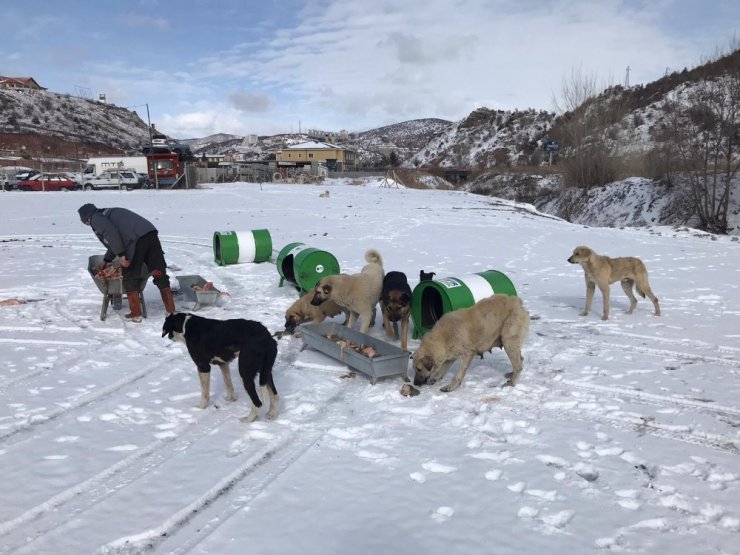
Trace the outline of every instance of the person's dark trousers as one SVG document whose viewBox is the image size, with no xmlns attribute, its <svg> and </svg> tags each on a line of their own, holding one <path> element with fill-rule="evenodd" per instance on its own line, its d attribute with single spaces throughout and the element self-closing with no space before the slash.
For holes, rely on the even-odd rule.
<svg viewBox="0 0 740 555">
<path fill-rule="evenodd" d="M 139 288 L 139 283 L 142 278 L 142 265 L 146 264 L 149 274 L 153 276 L 153 283 L 161 290 L 170 288 L 170 281 L 166 271 L 166 264 L 161 244 L 159 240 L 157 231 L 153 231 L 139 238 L 136 244 L 134 254 L 128 267 L 123 269 L 123 286 L 126 291 L 137 291 Z"/>
</svg>

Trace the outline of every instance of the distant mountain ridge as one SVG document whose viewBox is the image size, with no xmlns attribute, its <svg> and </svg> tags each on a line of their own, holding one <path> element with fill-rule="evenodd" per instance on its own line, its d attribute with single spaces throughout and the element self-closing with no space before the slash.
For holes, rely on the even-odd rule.
<svg viewBox="0 0 740 555">
<path fill-rule="evenodd" d="M 456 123 L 436 118 L 417 119 L 376 128 L 342 137 L 332 135 L 333 142 L 356 151 L 361 165 L 378 166 L 386 164 L 392 155 L 407 168 L 458 168 L 482 171 L 519 166 L 537 167 L 547 160 L 542 148 L 545 140 L 556 138 L 567 148 L 564 126 L 573 118 L 585 113 L 614 113 L 613 117 L 604 119 L 599 129 L 592 129 L 614 154 L 647 153 L 656 146 L 655 137 L 665 117 L 665 102 L 668 97 L 683 94 L 698 82 L 716 77 L 737 61 L 740 51 L 692 69 L 673 73 L 648 84 L 626 88 L 617 86 L 607 89 L 570 112 L 557 116 L 551 112 L 530 110 L 495 110 L 481 106 Z M 95 152 L 112 151 L 136 155 L 149 140 L 149 128 L 136 112 L 99 101 L 46 91 L 0 89 L 0 149 L 6 152 L 18 152 L 20 147 L 38 140 L 37 152 L 28 152 L 32 157 L 52 153 L 80 158 Z M 305 134 L 262 136 L 247 143 L 244 136 L 218 133 L 202 138 L 179 139 L 190 146 L 196 158 L 205 154 L 237 154 L 247 160 L 263 160 L 273 158 L 280 149 L 312 138 Z"/>
</svg>

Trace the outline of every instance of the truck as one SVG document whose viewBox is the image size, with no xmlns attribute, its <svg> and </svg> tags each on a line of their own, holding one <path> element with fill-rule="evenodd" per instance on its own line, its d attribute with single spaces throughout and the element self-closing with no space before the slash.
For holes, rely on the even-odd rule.
<svg viewBox="0 0 740 555">
<path fill-rule="evenodd" d="M 135 156 L 131 157 L 121 156 L 117 157 L 98 157 L 89 159 L 83 173 L 83 179 L 95 176 L 100 174 L 106 170 L 127 169 L 139 173 L 148 174 L 147 160 L 146 156 Z"/>
<path fill-rule="evenodd" d="M 156 187 L 163 186 L 172 186 L 180 179 L 184 172 L 184 166 L 178 153 L 172 152 L 167 152 L 153 153 L 151 152 L 145 156 L 148 163 L 148 174 L 151 184 Z"/>
</svg>

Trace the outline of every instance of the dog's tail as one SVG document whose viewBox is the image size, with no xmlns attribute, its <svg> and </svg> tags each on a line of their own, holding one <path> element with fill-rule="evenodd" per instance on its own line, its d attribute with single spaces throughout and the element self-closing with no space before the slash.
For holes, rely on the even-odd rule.
<svg viewBox="0 0 740 555">
<path fill-rule="evenodd" d="M 376 263 L 383 266 L 382 258 L 380 254 L 377 250 L 373 249 L 369 249 L 365 254 L 365 260 L 369 263 Z"/>
</svg>

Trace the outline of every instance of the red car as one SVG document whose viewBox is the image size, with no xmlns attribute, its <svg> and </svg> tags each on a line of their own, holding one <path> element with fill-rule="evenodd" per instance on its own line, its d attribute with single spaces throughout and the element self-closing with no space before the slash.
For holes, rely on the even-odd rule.
<svg viewBox="0 0 740 555">
<path fill-rule="evenodd" d="M 37 174 L 25 180 L 19 180 L 17 183 L 18 190 L 25 191 L 71 191 L 80 188 L 74 181 L 58 174 L 48 174 Z"/>
</svg>

